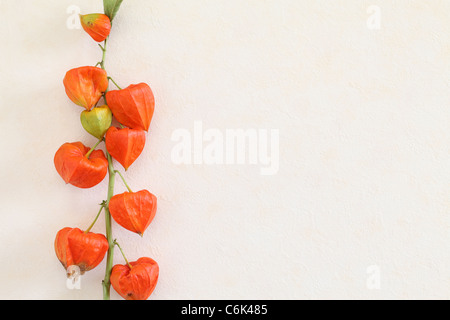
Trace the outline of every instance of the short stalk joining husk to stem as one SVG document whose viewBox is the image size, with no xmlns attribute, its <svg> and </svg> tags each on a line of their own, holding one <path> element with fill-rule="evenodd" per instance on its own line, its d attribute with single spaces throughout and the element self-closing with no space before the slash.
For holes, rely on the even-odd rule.
<svg viewBox="0 0 450 320">
<path fill-rule="evenodd" d="M 89 152 L 84 156 L 88 159 L 89 159 L 91 155 L 102 141 L 105 139 L 101 138 L 95 145 L 95 146 L 91 148 Z"/>
<path fill-rule="evenodd" d="M 117 241 L 118 240 L 114 240 L 114 245 L 116 245 L 119 249 L 126 263 L 131 270 L 133 267 L 129 262 L 124 253 L 120 245 Z"/>
<path fill-rule="evenodd" d="M 101 207 L 95 219 L 88 229 L 85 232 L 85 234 L 88 234 L 95 225 L 101 213 L 105 208 L 106 204 L 106 201 L 105 201 L 100 205 Z"/>
<path fill-rule="evenodd" d="M 130 193 L 134 193 L 133 192 L 129 186 L 128 185 L 122 174 L 121 175 L 120 171 L 116 170 L 115 173 L 119 174 L 119 175 L 121 178 L 124 184 Z"/>
</svg>

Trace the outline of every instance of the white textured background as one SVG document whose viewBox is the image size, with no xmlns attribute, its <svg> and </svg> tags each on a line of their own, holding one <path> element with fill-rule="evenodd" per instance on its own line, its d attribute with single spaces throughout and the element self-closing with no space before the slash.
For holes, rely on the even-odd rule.
<svg viewBox="0 0 450 320">
<path fill-rule="evenodd" d="M 106 65 L 109 72 L 121 85 L 146 81 L 155 92 L 157 106 L 145 152 L 126 175 L 133 189 L 147 188 L 159 197 L 158 215 L 144 239 L 115 227 L 114 232 L 131 260 L 150 255 L 161 265 L 160 281 L 152 299 L 391 299 L 450 298 L 450 79 L 450 1 L 316 0 L 125 0 L 113 29 Z M 54 255 L 53 243 L 56 232 L 66 226 L 86 228 L 97 212 L 97 204 L 106 197 L 107 180 L 89 192 L 65 185 L 53 167 L 53 155 L 64 142 L 80 141 L 92 145 L 96 140 L 83 131 L 78 118 L 82 110 L 67 99 L 61 82 L 66 71 L 74 67 L 96 64 L 100 57 L 100 50 L 83 31 L 66 28 L 67 7 L 77 4 L 83 13 L 102 12 L 101 0 L 0 0 L 0 299 L 101 299 L 101 284 L 105 263 L 82 278 L 82 291 L 67 290 L 64 271 Z M 176 166 L 171 162 L 172 132 L 180 128 L 192 129 L 195 120 L 202 120 L 205 128 L 257 128 L 280 129 L 280 171 L 276 176 L 263 177 L 256 166 Z M 369 5 L 379 5 L 382 13 L 381 30 L 373 31 L 366 27 Z M 367 267 L 376 265 L 380 268 L 381 290 L 367 289 Z M 93 231 L 104 232 L 103 217 Z M 118 251 L 115 262 L 123 263 Z M 125 191 L 119 181 L 117 191 Z"/>
</svg>

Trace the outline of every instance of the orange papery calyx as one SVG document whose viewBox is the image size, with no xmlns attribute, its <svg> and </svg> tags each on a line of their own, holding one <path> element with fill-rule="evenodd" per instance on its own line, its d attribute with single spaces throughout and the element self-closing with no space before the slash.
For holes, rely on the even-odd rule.
<svg viewBox="0 0 450 320">
<path fill-rule="evenodd" d="M 106 177 L 108 169 L 108 161 L 102 150 L 89 149 L 80 142 L 73 143 L 66 143 L 56 152 L 54 159 L 55 168 L 59 174 L 67 184 L 70 184 L 76 187 L 86 189 L 91 188 L 99 184 Z"/>
<path fill-rule="evenodd" d="M 105 138 L 106 149 L 114 159 L 118 161 L 126 170 L 136 161 L 141 154 L 145 146 L 146 140 L 146 133 L 144 130 L 138 129 L 121 128 L 111 127 L 107 132 Z"/>
<path fill-rule="evenodd" d="M 106 71 L 97 67 L 87 66 L 73 69 L 67 72 L 63 81 L 66 93 L 71 101 L 89 111 L 96 105 L 108 88 L 109 82 Z"/>
<path fill-rule="evenodd" d="M 109 207 L 111 215 L 116 222 L 125 229 L 138 234 L 142 236 L 153 220 L 156 214 L 157 208 L 157 197 L 148 191 L 144 190 L 137 192 L 133 192 L 128 192 L 116 195 L 110 200 Z"/>
<path fill-rule="evenodd" d="M 150 297 L 157 285 L 159 274 L 159 267 L 156 261 L 150 258 L 145 257 L 133 262 L 128 263 L 125 265 L 115 265 L 112 270 L 111 277 L 111 283 L 115 291 L 122 297 L 127 300 L 146 300 Z"/>
<path fill-rule="evenodd" d="M 80 15 L 81 24 L 84 30 L 90 35 L 92 39 L 98 42 L 102 42 L 106 40 L 110 34 L 111 28 L 111 22 L 108 16 L 104 14 L 95 14 Z"/>
<path fill-rule="evenodd" d="M 102 262 L 109 247 L 108 241 L 104 235 L 88 232 L 84 232 L 77 228 L 64 228 L 58 232 L 54 243 L 56 255 L 66 270 L 72 266 L 78 266 L 82 274 L 95 268 Z"/>
<path fill-rule="evenodd" d="M 141 83 L 136 85 L 131 85 L 125 89 L 109 91 L 106 95 L 106 101 L 116 119 L 123 125 L 132 129 L 139 129 L 147 131 L 149 130 L 155 107 L 155 101 L 153 93 L 150 87 L 146 83 Z"/>
</svg>

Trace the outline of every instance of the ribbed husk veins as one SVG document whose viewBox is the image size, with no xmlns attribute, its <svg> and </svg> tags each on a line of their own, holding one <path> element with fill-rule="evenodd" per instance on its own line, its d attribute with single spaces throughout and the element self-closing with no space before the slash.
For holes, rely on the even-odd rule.
<svg viewBox="0 0 450 320">
<path fill-rule="evenodd" d="M 66 270 L 71 266 L 78 266 L 82 274 L 95 268 L 102 262 L 109 247 L 108 242 L 105 236 L 101 234 L 90 233 L 85 233 L 77 228 L 64 228 L 58 232 L 55 241 L 55 251 L 58 258 Z"/>
<path fill-rule="evenodd" d="M 102 150 L 97 150 L 93 151 L 88 159 L 85 155 L 91 150 L 79 142 L 73 143 L 66 143 L 56 152 L 54 159 L 54 164 L 57 171 L 65 182 L 79 188 L 87 189 L 95 186 L 102 182 L 106 176 L 108 171 L 108 161 Z"/>
<path fill-rule="evenodd" d="M 125 89 L 109 91 L 106 95 L 106 100 L 108 105 L 112 111 L 115 118 L 123 125 L 132 129 L 139 129 L 148 131 L 153 117 L 155 105 L 155 101 L 153 93 L 150 87 L 146 83 L 141 83 L 136 85 L 131 85 Z"/>
<path fill-rule="evenodd" d="M 113 267 L 111 275 L 111 283 L 116 292 L 126 300 L 147 300 L 153 292 L 157 284 L 159 275 L 159 266 L 152 258 L 140 258 L 138 261 L 130 263 L 131 267 L 127 265 L 117 265 Z"/>
</svg>

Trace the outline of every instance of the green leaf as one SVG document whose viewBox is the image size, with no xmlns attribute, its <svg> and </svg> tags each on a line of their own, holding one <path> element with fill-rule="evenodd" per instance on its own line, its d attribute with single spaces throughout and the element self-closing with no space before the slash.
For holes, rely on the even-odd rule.
<svg viewBox="0 0 450 320">
<path fill-rule="evenodd" d="M 121 4 L 122 4 L 123 0 L 103 0 L 104 6 L 104 10 L 105 14 L 109 17 L 112 22 L 117 13 L 119 9 Z"/>
</svg>

